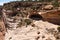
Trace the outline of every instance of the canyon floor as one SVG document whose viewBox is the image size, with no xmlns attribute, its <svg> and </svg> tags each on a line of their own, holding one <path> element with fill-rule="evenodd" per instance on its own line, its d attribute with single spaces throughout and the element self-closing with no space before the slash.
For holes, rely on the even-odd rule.
<svg viewBox="0 0 60 40">
<path fill-rule="evenodd" d="M 21 2 L 9 2 L 11 3 L 7 3 L 3 5 L 3 7 L 2 11 L 3 15 L 2 14 L 4 21 L 5 22 L 2 21 L 0 21 L 0 40 L 60 40 L 60 9 L 58 8 L 54 8 L 54 6 L 50 3 L 51 4 L 47 3 L 49 4 L 45 3 L 47 4 L 43 3 L 41 4 L 40 2 L 36 3 L 38 2 L 34 3 L 36 2 L 26 2 L 28 3 L 24 2 L 25 3 Z M 45 4 L 47 6 L 45 9 Z M 38 20 L 33 20 L 35 19 L 40 19 Z M 5 23 L 6 25 L 3 24 Z"/>
<path fill-rule="evenodd" d="M 36 21 L 32 22 L 36 25 L 31 25 L 33 26 L 29 25 L 27 27 L 25 26 L 19 27 L 21 28 L 11 29 L 7 29 L 7 32 L 4 33 L 6 33 L 5 36 L 5 40 L 57 40 L 56 36 L 54 35 L 57 35 L 58 30 L 57 29 L 58 25 L 53 24 L 46 21 L 38 20 L 40 21 Z M 59 38 L 58 40 L 60 40 Z M 59 34 L 60 34 L 60 33 L 59 32 Z"/>
</svg>

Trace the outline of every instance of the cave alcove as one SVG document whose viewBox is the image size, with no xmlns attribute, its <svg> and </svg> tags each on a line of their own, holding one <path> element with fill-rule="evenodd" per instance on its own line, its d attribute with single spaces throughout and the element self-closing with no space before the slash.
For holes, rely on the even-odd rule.
<svg viewBox="0 0 60 40">
<path fill-rule="evenodd" d="M 42 18 L 42 16 L 38 14 L 31 14 L 33 15 L 29 15 L 29 19 L 30 18 L 34 20 L 41 20 Z"/>
</svg>

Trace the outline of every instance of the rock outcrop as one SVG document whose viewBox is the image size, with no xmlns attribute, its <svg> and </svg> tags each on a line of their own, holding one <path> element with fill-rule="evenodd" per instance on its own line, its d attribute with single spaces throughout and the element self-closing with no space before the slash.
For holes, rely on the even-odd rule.
<svg viewBox="0 0 60 40">
<path fill-rule="evenodd" d="M 3 5 L 2 13 L 3 13 L 3 20 L 4 20 L 4 23 L 7 30 L 6 35 L 5 35 L 5 40 L 56 40 L 59 39 L 60 40 L 59 36 L 56 36 L 57 35 L 57 33 L 59 33 L 60 34 L 60 33 L 58 32 L 57 27 L 59 26 L 55 24 L 59 24 L 60 25 L 60 10 L 59 11 L 56 9 L 55 11 L 54 9 L 51 10 L 51 8 L 53 8 L 53 5 L 48 6 L 48 5 L 45 8 L 50 10 L 41 10 L 42 7 L 42 4 L 40 2 L 10 2 L 10 3 L 7 3 Z M 39 20 L 36 20 L 36 19 L 39 19 Z M 40 5 L 38 6 L 38 4 Z M 54 23 L 52 24 L 52 23 Z M 50 9 L 49 8 L 50 8 Z M 50 22 L 50 23 L 49 23 Z M 55 33 L 56 33 L 56 34 Z M 58 38 L 57 37 L 58 37 Z"/>
<path fill-rule="evenodd" d="M 54 8 L 53 5 L 47 5 L 42 9 L 49 10 L 50 10 Z"/>
</svg>

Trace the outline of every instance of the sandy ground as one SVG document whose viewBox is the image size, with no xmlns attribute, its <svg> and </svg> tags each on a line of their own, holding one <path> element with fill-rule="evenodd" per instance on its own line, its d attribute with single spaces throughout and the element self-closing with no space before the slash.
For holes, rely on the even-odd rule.
<svg viewBox="0 0 60 40">
<path fill-rule="evenodd" d="M 8 29 L 7 30 L 5 37 L 5 40 L 56 40 L 56 38 L 54 36 L 49 30 L 50 28 L 52 31 L 53 27 L 56 32 L 57 30 L 58 25 L 55 25 L 51 23 L 42 21 L 41 19 L 40 21 L 36 21 L 34 22 L 35 26 L 34 27 L 30 25 L 26 26 L 28 27 L 24 26 L 23 26 L 19 28 L 15 29 L 10 29 L 12 30 Z"/>
</svg>

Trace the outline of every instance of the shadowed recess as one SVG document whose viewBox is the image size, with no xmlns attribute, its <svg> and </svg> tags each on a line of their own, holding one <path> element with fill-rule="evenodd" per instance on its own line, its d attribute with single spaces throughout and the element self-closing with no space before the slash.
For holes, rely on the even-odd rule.
<svg viewBox="0 0 60 40">
<path fill-rule="evenodd" d="M 42 18 L 42 16 L 38 14 L 33 14 L 28 17 L 34 20 L 41 20 Z"/>
</svg>

